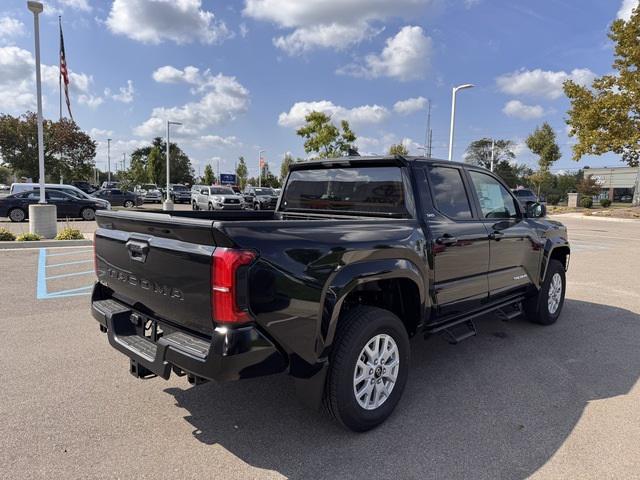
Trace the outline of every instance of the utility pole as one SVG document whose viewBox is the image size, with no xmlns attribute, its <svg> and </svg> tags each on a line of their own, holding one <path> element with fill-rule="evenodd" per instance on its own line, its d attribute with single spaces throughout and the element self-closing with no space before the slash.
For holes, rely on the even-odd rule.
<svg viewBox="0 0 640 480">
<path fill-rule="evenodd" d="M 259 162 L 258 161 L 259 167 L 259 176 L 258 174 L 259 185 L 257 186 L 261 187 L 262 167 L 262 153 L 266 152 L 266 150 L 259 150 L 258 158 Z"/>
<path fill-rule="evenodd" d="M 220 162 L 220 158 L 218 158 L 217 161 L 218 180 L 218 184 L 221 184 L 221 177 Z"/>
<path fill-rule="evenodd" d="M 425 146 L 424 150 L 427 158 L 431 158 L 431 142 L 432 138 L 431 121 L 431 101 L 432 100 L 428 99 L 428 107 L 427 126 L 425 138 Z"/>
<path fill-rule="evenodd" d="M 111 182 L 111 172 L 110 153 L 110 144 L 112 139 L 108 137 L 107 142 L 107 147 L 108 167 L 108 174 L 107 181 L 110 182 Z"/>
<path fill-rule="evenodd" d="M 123 151 L 122 168 L 123 171 L 126 170 L 126 153 L 124 152 Z"/>
</svg>

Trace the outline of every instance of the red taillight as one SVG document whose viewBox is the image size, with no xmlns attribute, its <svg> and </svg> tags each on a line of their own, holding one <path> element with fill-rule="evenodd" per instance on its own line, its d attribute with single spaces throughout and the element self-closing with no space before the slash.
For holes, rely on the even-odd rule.
<svg viewBox="0 0 640 480">
<path fill-rule="evenodd" d="M 212 255 L 211 274 L 211 282 L 212 292 L 211 296 L 212 308 L 212 318 L 214 322 L 229 323 L 242 323 L 250 320 L 250 316 L 246 310 L 246 305 L 238 306 L 238 277 L 243 277 L 241 281 L 246 282 L 246 275 L 239 275 L 239 269 L 253 262 L 255 254 L 249 251 L 217 247 Z M 247 288 L 245 283 L 242 288 Z"/>
</svg>

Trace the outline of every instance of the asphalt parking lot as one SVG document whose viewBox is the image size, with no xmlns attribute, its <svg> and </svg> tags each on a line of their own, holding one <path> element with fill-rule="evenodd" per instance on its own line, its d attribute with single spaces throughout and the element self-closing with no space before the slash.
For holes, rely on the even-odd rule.
<svg viewBox="0 0 640 480">
<path fill-rule="evenodd" d="M 128 374 L 128 359 L 111 348 L 89 313 L 89 288 L 93 280 L 91 248 L 0 251 L 0 361 L 2 365 L 0 399 L 0 478 L 290 478 L 515 479 L 526 478 L 565 479 L 640 478 L 640 289 L 640 223 L 564 218 L 570 232 L 572 253 L 565 307 L 559 322 L 551 327 L 534 326 L 518 318 L 507 323 L 492 317 L 478 322 L 479 335 L 454 347 L 439 338 L 412 340 L 412 366 L 405 394 L 392 418 L 376 430 L 360 435 L 341 430 L 324 415 L 307 410 L 296 402 L 292 381 L 284 375 L 239 382 L 190 386 L 184 378 L 138 380 Z"/>
</svg>

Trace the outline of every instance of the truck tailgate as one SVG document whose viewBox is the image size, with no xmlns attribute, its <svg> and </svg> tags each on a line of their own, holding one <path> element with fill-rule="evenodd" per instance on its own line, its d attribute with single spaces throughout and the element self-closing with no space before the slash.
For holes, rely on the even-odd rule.
<svg viewBox="0 0 640 480">
<path fill-rule="evenodd" d="M 177 218 L 159 214 L 108 212 L 98 216 L 98 228 L 95 234 L 96 266 L 99 280 L 114 291 L 114 296 L 140 312 L 210 336 L 213 330 L 211 315 L 211 257 L 215 247 L 212 220 Z"/>
</svg>

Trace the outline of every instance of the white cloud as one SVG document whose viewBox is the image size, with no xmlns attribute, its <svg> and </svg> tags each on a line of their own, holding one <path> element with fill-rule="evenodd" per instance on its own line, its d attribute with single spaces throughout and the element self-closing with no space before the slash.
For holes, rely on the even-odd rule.
<svg viewBox="0 0 640 480">
<path fill-rule="evenodd" d="M 380 123 L 388 117 L 389 113 L 386 108 L 378 105 L 367 105 L 356 107 L 350 109 L 333 104 L 331 101 L 323 100 L 312 102 L 296 102 L 288 112 L 283 112 L 279 115 L 278 124 L 285 127 L 297 128 L 304 125 L 306 115 L 313 111 L 318 111 L 323 112 L 330 116 L 335 121 L 347 120 L 349 123 L 358 125 L 376 123 Z"/>
<path fill-rule="evenodd" d="M 213 12 L 203 10 L 201 0 L 114 0 L 106 24 L 112 33 L 126 36 L 134 40 L 150 44 L 159 44 L 165 41 L 172 41 L 178 44 L 186 44 L 197 40 L 205 44 L 219 43 L 231 35 L 224 22 L 217 21 Z"/>
<path fill-rule="evenodd" d="M 181 82 L 196 85 L 202 85 L 206 83 L 198 68 L 193 66 L 188 66 L 181 70 L 169 65 L 158 68 L 153 72 L 152 76 L 155 81 L 161 83 L 179 83 Z M 207 70 L 204 75 L 206 76 L 209 71 Z"/>
<path fill-rule="evenodd" d="M 92 10 L 91 6 L 89 5 L 87 0 L 58 0 L 58 4 L 59 3 L 64 6 L 83 11 L 88 12 Z"/>
<path fill-rule="evenodd" d="M 242 145 L 235 136 L 230 136 L 224 137 L 216 135 L 203 135 L 198 138 L 196 143 L 200 145 L 210 146 L 227 147 L 236 147 Z"/>
<path fill-rule="evenodd" d="M 466 9 L 470 9 L 480 4 L 482 0 L 464 0 L 464 5 Z"/>
<path fill-rule="evenodd" d="M 77 97 L 78 103 L 85 105 L 92 109 L 94 109 L 101 105 L 105 100 L 99 96 L 95 96 L 91 94 L 82 94 Z"/>
<path fill-rule="evenodd" d="M 387 38 L 385 47 L 380 54 L 371 54 L 366 56 L 363 62 L 351 64 L 338 69 L 337 73 L 359 77 L 374 78 L 383 76 L 396 78 L 403 81 L 423 78 L 430 65 L 430 58 L 432 54 L 432 39 L 424 34 L 423 28 L 416 26 L 405 26 L 393 37 Z"/>
<path fill-rule="evenodd" d="M 14 37 L 24 36 L 25 32 L 25 25 L 19 20 L 8 16 L 0 17 L 0 41 L 5 42 Z"/>
<path fill-rule="evenodd" d="M 530 70 L 521 69 L 512 73 L 503 75 L 496 79 L 497 85 L 502 92 L 512 95 L 528 95 L 552 99 L 556 99 L 563 95 L 563 83 L 568 80 L 572 80 L 581 85 L 590 85 L 596 75 L 590 69 L 575 69 L 568 73 L 564 71 L 544 71 L 540 69 Z"/>
<path fill-rule="evenodd" d="M 245 39 L 249 32 L 249 30 L 247 26 L 243 21 L 239 26 L 239 32 L 241 37 Z"/>
<path fill-rule="evenodd" d="M 271 22 L 284 29 L 293 29 L 292 33 L 274 39 L 274 44 L 290 54 L 297 54 L 309 51 L 315 48 L 327 48 L 344 49 L 376 33 L 372 23 L 384 21 L 390 18 L 415 18 L 424 15 L 425 8 L 434 3 L 434 0 L 396 0 L 392 2 L 384 0 L 246 0 L 243 14 L 254 19 Z"/>
<path fill-rule="evenodd" d="M 96 127 L 89 129 L 89 134 L 91 137 L 98 138 L 107 138 L 113 136 L 113 132 L 114 131 L 110 130 L 95 128 Z"/>
<path fill-rule="evenodd" d="M 634 9 L 638 7 L 639 1 L 637 0 L 623 0 L 620 8 L 617 14 L 617 18 L 627 21 L 629 20 L 631 16 Z"/>
<path fill-rule="evenodd" d="M 419 96 L 420 97 L 410 98 L 396 102 L 393 107 L 394 111 L 399 114 L 404 115 L 408 115 L 424 109 L 426 108 L 428 102 L 425 97 Z"/>
<path fill-rule="evenodd" d="M 229 77 L 221 74 L 214 76 L 210 74 L 204 77 L 199 77 L 204 81 L 199 87 L 204 94 L 197 102 L 191 102 L 178 107 L 158 107 L 153 109 L 151 117 L 133 130 L 136 135 L 149 137 L 163 133 L 167 120 L 173 120 L 184 124 L 176 129 L 178 134 L 187 135 L 195 135 L 212 126 L 224 123 L 233 120 L 239 115 L 247 111 L 250 103 L 248 90 L 233 77 Z"/>
<path fill-rule="evenodd" d="M 127 85 L 119 88 L 119 93 L 111 93 L 110 89 L 105 89 L 105 95 L 111 98 L 116 101 L 124 103 L 131 103 L 134 98 L 135 91 L 132 80 L 127 80 Z"/>
<path fill-rule="evenodd" d="M 542 106 L 538 105 L 527 105 L 518 100 L 512 100 L 507 103 L 503 109 L 503 113 L 510 117 L 518 118 L 524 120 L 535 119 L 544 116 L 545 112 Z"/>
</svg>

